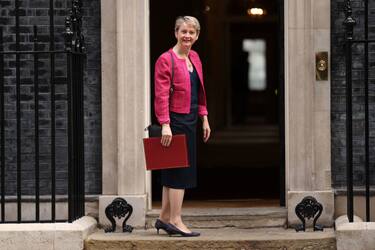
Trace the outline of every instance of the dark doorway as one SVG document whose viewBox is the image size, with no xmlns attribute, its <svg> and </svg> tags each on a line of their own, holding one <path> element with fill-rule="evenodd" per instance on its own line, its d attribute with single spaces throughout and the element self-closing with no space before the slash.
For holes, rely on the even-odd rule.
<svg viewBox="0 0 375 250">
<path fill-rule="evenodd" d="M 202 29 L 199 39 L 193 49 L 197 50 L 203 62 L 210 123 L 213 132 L 210 142 L 205 144 L 198 140 L 198 188 L 186 191 L 186 199 L 196 200 L 219 199 L 273 199 L 280 200 L 280 204 L 284 205 L 284 178 L 284 133 L 283 70 L 284 64 L 283 47 L 283 0 L 271 1 L 237 0 L 198 0 L 164 1 L 162 6 L 159 1 L 150 0 L 151 60 L 152 72 L 155 61 L 160 54 L 175 44 L 173 29 L 175 17 L 182 15 L 195 15 L 201 23 Z M 161 189 L 158 179 L 158 172 L 153 172 L 153 201 L 160 200 Z M 261 9 L 264 15 L 257 15 Z"/>
</svg>

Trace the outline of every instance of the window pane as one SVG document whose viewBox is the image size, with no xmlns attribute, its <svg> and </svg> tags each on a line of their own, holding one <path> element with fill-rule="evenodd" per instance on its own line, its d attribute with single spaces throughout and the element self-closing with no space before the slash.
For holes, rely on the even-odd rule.
<svg viewBox="0 0 375 250">
<path fill-rule="evenodd" d="M 261 39 L 243 39 L 243 50 L 249 54 L 248 58 L 249 68 L 248 84 L 248 88 L 253 91 L 261 91 L 266 89 L 266 44 L 265 40 Z"/>
</svg>

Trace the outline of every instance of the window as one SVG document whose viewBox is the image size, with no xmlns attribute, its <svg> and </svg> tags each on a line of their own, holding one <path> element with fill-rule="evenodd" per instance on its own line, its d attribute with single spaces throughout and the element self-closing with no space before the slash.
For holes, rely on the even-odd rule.
<svg viewBox="0 0 375 250">
<path fill-rule="evenodd" d="M 266 89 L 266 44 L 265 40 L 261 39 L 243 39 L 243 51 L 247 52 L 249 56 L 248 57 L 249 68 L 248 73 L 249 71 L 248 80 L 248 86 L 249 90 L 254 91 L 262 91 Z"/>
</svg>

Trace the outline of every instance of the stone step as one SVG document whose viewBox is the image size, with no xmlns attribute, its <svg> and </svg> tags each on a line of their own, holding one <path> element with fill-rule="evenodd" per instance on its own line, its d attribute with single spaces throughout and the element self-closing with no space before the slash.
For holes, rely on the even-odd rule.
<svg viewBox="0 0 375 250">
<path fill-rule="evenodd" d="M 197 228 L 221 228 L 225 227 L 248 228 L 256 228 L 279 227 L 286 227 L 287 217 L 287 209 L 282 207 L 243 207 L 241 208 L 189 208 L 183 209 L 183 221 L 188 227 Z M 146 218 L 146 229 L 153 227 L 156 219 L 158 218 L 160 212 L 159 208 L 148 212 Z"/>
<path fill-rule="evenodd" d="M 271 249 L 293 250 L 297 249 L 332 250 L 336 249 L 336 242 L 334 230 L 329 228 L 321 232 L 297 232 L 292 229 L 272 228 L 262 229 L 219 228 L 221 229 L 198 229 L 202 236 L 189 238 L 176 236 L 169 236 L 163 232 L 158 236 L 155 229 L 143 230 L 135 230 L 131 233 L 106 233 L 99 231 L 89 236 L 85 242 L 85 250 L 103 250 L 130 249 L 134 250 L 139 249 L 145 250 L 150 249 L 155 250 L 157 249 L 170 250 L 179 249 L 177 250 L 194 249 L 206 250 L 213 249 L 239 249 L 243 250 L 252 249 L 262 249 L 273 250 Z"/>
</svg>

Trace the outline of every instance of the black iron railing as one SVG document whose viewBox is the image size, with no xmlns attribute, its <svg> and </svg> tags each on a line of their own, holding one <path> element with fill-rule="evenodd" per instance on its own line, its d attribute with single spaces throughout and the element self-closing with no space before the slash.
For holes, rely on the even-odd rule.
<svg viewBox="0 0 375 250">
<path fill-rule="evenodd" d="M 349 221 L 353 222 L 354 211 L 353 204 L 354 197 L 353 190 L 353 128 L 352 124 L 353 118 L 352 106 L 353 108 L 352 97 L 352 47 L 356 44 L 363 44 L 364 48 L 364 59 L 363 63 L 364 67 L 364 120 L 365 124 L 364 128 L 365 148 L 365 160 L 364 164 L 365 168 L 365 183 L 366 217 L 366 221 L 370 221 L 370 175 L 369 146 L 369 43 L 375 43 L 375 40 L 368 39 L 368 19 L 369 21 L 368 12 L 368 0 L 364 0 L 364 38 L 357 40 L 353 38 L 353 32 L 356 22 L 352 16 L 351 0 L 346 0 L 346 4 L 345 13 L 346 17 L 344 22 L 346 33 L 345 45 L 346 67 L 346 140 L 347 174 L 347 212 Z"/>
<path fill-rule="evenodd" d="M 83 100 L 83 89 L 85 56 L 84 39 L 81 32 L 82 20 L 82 0 L 72 0 L 72 7 L 69 14 L 66 18 L 65 50 L 55 50 L 54 17 L 54 0 L 49 0 L 49 51 L 39 51 L 38 26 L 33 26 L 33 51 L 20 51 L 20 27 L 19 12 L 20 0 L 14 0 L 15 12 L 15 51 L 4 51 L 3 27 L 0 27 L 0 138 L 1 190 L 1 206 L 0 223 L 25 222 L 52 222 L 61 221 L 56 219 L 56 127 L 55 56 L 64 55 L 66 66 L 66 76 L 67 128 L 68 153 L 67 151 L 68 185 L 67 199 L 68 203 L 68 221 L 72 221 L 84 215 L 84 123 Z M 30 200 L 30 196 L 26 198 L 22 196 L 22 166 L 33 163 L 22 162 L 22 146 L 23 141 L 21 125 L 21 70 L 22 60 L 27 57 L 32 59 L 33 83 L 34 129 L 34 145 L 34 169 L 35 193 L 33 201 L 35 205 L 35 219 L 23 219 L 22 212 L 22 206 L 25 199 Z M 40 115 L 39 108 L 40 102 L 39 83 L 40 57 L 48 55 L 49 60 L 49 92 L 50 110 L 49 114 L 50 120 L 50 155 L 50 191 L 47 199 L 50 203 L 50 219 L 41 220 L 40 169 L 40 146 L 47 146 L 40 143 Z M 6 120 L 5 113 L 5 77 L 4 72 L 6 66 L 4 62 L 6 57 L 15 57 L 15 83 L 16 89 L 15 93 L 16 127 L 16 152 L 5 152 L 7 133 L 5 127 Z M 6 194 L 6 178 L 7 173 L 6 158 L 15 156 L 16 162 L 16 198 L 9 198 Z M 6 203 L 14 200 L 17 204 L 17 220 L 6 220 Z M 43 201 L 47 200 L 44 195 Z"/>
</svg>

